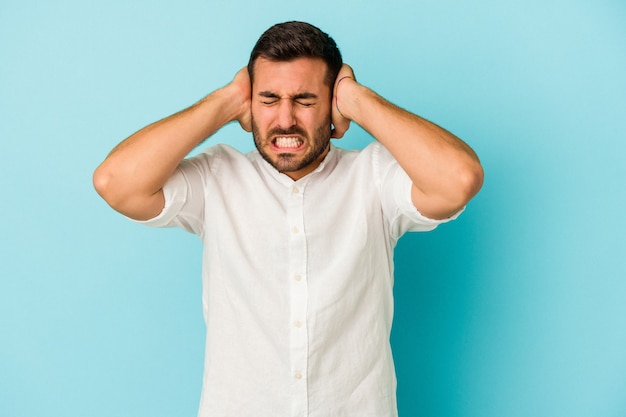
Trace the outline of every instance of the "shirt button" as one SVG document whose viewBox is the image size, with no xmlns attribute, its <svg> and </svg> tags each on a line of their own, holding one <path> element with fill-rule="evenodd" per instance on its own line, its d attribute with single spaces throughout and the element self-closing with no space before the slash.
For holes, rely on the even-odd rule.
<svg viewBox="0 0 626 417">
<path fill-rule="evenodd" d="M 294 325 L 297 328 L 301 328 L 302 326 L 302 322 L 298 321 L 296 321 L 295 320 Z"/>
<path fill-rule="evenodd" d="M 298 282 L 300 282 L 302 280 L 302 276 L 300 275 L 295 275 L 294 280 Z"/>
<path fill-rule="evenodd" d="M 301 372 L 296 372 L 294 375 L 295 378 L 299 380 L 300 378 L 301 380 L 303 376 Z"/>
<path fill-rule="evenodd" d="M 299 228 L 296 226 L 295 225 L 292 229 L 292 233 L 294 234 L 298 234 L 299 232 Z"/>
<path fill-rule="evenodd" d="M 294 187 L 293 186 L 292 191 L 294 194 L 298 194 L 299 192 L 299 191 L 298 187 Z"/>
</svg>

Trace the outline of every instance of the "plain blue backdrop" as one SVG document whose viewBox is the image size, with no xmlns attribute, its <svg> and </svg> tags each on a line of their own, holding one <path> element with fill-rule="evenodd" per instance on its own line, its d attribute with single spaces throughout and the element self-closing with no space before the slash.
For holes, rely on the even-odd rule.
<svg viewBox="0 0 626 417">
<path fill-rule="evenodd" d="M 34 1 L 0 0 L 0 216 L 0 417 L 135 417 L 196 416 L 200 392 L 204 338 L 200 293 L 200 241 L 180 230 L 153 230 L 131 223 L 107 207 L 92 190 L 91 177 L 94 168 L 118 142 L 142 126 L 184 108 L 229 81 L 244 64 L 257 37 L 273 23 L 294 19 L 310 21 L 333 35 L 360 81 L 394 102 L 451 130 L 477 150 L 486 170 L 485 186 L 460 219 L 431 233 L 406 235 L 396 251 L 396 314 L 392 339 L 396 359 L 400 417 L 616 417 L 626 415 L 626 172 L 626 5 L 622 0 L 416 1 L 269 0 L 265 1 Z M 209 143 L 227 142 L 245 151 L 252 148 L 251 138 L 236 125 L 228 125 Z M 360 149 L 373 139 L 355 125 L 337 145 Z"/>
</svg>

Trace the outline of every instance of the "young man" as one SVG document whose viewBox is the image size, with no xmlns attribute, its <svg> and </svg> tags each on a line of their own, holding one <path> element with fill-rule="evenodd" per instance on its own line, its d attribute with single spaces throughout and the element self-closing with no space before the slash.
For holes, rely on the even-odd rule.
<svg viewBox="0 0 626 417">
<path fill-rule="evenodd" d="M 205 417 L 347 416 L 396 417 L 395 377 L 389 339 L 392 321 L 393 249 L 398 238 L 407 231 L 427 231 L 456 216 L 482 185 L 483 172 L 477 157 L 465 143 L 440 127 L 395 106 L 356 81 L 352 69 L 344 64 L 333 39 L 315 27 L 298 21 L 275 25 L 263 34 L 253 49 L 248 66 L 238 72 L 233 81 L 189 108 L 140 130 L 117 146 L 94 173 L 95 188 L 112 207 L 127 216 L 153 226 L 179 226 L 203 239 L 203 308 L 207 329 L 204 381 L 199 415 Z M 215 145 L 194 158 L 184 159 L 189 152 L 225 124 L 237 120 L 246 131 L 252 131 L 257 151 L 244 155 L 226 145 Z M 354 120 L 377 140 L 362 151 L 346 151 L 330 145 L 330 137 L 341 138 Z"/>
</svg>

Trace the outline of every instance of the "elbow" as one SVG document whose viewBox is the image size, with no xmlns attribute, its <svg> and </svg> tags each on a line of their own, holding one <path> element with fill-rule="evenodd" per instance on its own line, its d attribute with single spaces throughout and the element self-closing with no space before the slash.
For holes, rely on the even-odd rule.
<svg viewBox="0 0 626 417">
<path fill-rule="evenodd" d="M 475 161 L 471 166 L 467 167 L 461 175 L 460 174 L 459 184 L 460 189 L 459 196 L 461 196 L 462 203 L 460 206 L 467 204 L 481 189 L 484 181 L 484 171 L 479 161 Z"/>
<path fill-rule="evenodd" d="M 413 183 L 412 199 L 415 206 L 422 215 L 432 219 L 447 219 L 457 213 L 478 193 L 482 186 L 484 179 L 484 172 L 479 162 L 458 171 L 453 175 L 448 176 L 445 184 L 440 183 L 435 192 L 431 194 L 425 193 L 417 186 Z"/>
<path fill-rule="evenodd" d="M 449 189 L 447 196 L 441 201 L 441 205 L 438 210 L 430 214 L 426 213 L 422 213 L 434 219 L 443 219 L 448 218 L 457 213 L 466 206 L 469 202 L 480 190 L 482 186 L 484 178 L 484 172 L 479 163 L 477 166 L 463 171 L 457 174 L 455 187 Z"/>
<path fill-rule="evenodd" d="M 468 170 L 467 178 L 465 182 L 468 192 L 472 197 L 478 193 L 482 187 L 484 182 L 484 170 L 482 166 L 479 161 L 476 161 L 472 168 Z"/>
<path fill-rule="evenodd" d="M 116 187 L 114 183 L 114 176 L 106 166 L 104 162 L 94 171 L 92 179 L 93 185 L 97 193 L 115 210 L 120 211 L 121 207 L 119 207 L 122 199 L 119 196 L 119 187 Z"/>
<path fill-rule="evenodd" d="M 92 179 L 93 185 L 96 191 L 103 199 L 107 200 L 106 195 L 108 195 L 108 191 L 111 178 L 111 176 L 101 164 L 96 169 L 93 174 Z"/>
<path fill-rule="evenodd" d="M 152 193 L 145 193 L 135 186 L 132 186 L 132 181 L 127 180 L 128 176 L 120 175 L 117 171 L 110 169 L 106 161 L 94 171 L 92 179 L 95 190 L 105 201 L 110 207 L 125 216 L 138 220 L 147 220 L 153 218 L 161 212 L 164 206 L 163 194 L 158 192 Z"/>
</svg>

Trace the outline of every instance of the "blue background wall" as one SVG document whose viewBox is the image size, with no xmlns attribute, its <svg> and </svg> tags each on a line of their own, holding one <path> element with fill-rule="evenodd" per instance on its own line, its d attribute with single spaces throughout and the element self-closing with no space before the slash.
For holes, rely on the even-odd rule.
<svg viewBox="0 0 626 417">
<path fill-rule="evenodd" d="M 397 362 L 400 416 L 477 417 L 525 416 L 612 417 L 626 416 L 626 222 L 623 213 L 626 203 L 626 133 L 626 4 L 620 0 L 420 1 L 222 1 L 0 1 L 0 218 L 3 223 L 0 241 L 0 417 L 195 416 L 198 405 L 203 357 L 203 329 L 200 294 L 200 241 L 178 230 L 151 230 L 128 222 L 101 202 L 91 187 L 91 172 L 114 145 L 140 127 L 183 108 L 227 82 L 244 63 L 257 36 L 274 22 L 296 19 L 311 21 L 334 36 L 361 81 L 398 104 L 449 128 L 476 149 L 486 169 L 485 187 L 459 220 L 432 233 L 404 236 L 397 249 L 397 305 L 393 341 Z M 214 138 L 250 150 L 252 140 L 235 125 L 228 125 Z M 362 148 L 371 139 L 355 126 L 339 145 Z"/>
</svg>

